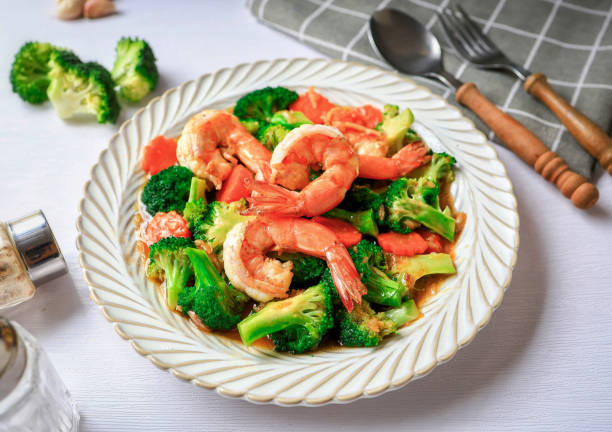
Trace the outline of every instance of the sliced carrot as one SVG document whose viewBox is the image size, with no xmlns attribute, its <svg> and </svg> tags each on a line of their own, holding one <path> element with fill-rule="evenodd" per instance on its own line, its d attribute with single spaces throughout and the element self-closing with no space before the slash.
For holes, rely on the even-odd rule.
<svg viewBox="0 0 612 432">
<path fill-rule="evenodd" d="M 160 239 L 170 237 L 191 237 L 191 233 L 189 229 L 189 224 L 177 211 L 172 211 L 167 213 L 158 212 L 149 223 L 145 231 L 144 240 L 147 246 L 149 246 L 159 241 Z"/>
<path fill-rule="evenodd" d="M 361 241 L 362 235 L 353 225 L 343 220 L 333 218 L 329 218 L 321 216 L 316 216 L 311 220 L 328 228 L 335 233 L 341 243 L 346 247 L 350 247 L 355 245 Z"/>
<path fill-rule="evenodd" d="M 307 92 L 299 96 L 299 98 L 289 106 L 290 110 L 303 112 L 302 113 L 314 123 L 323 124 L 325 116 L 329 110 L 335 107 L 336 105 L 332 103 L 326 98 L 311 87 Z"/>
<path fill-rule="evenodd" d="M 242 165 L 236 165 L 232 170 L 228 178 L 223 181 L 222 188 L 217 192 L 216 197 L 217 200 L 229 203 L 231 202 L 250 197 L 252 190 L 254 179 L 253 173 L 244 166 Z"/>
<path fill-rule="evenodd" d="M 152 139 L 148 145 L 143 148 L 143 156 L 141 164 L 143 170 L 151 175 L 153 175 L 177 163 L 177 158 L 176 154 L 177 146 L 177 141 L 173 138 L 167 138 L 161 135 Z"/>
<path fill-rule="evenodd" d="M 424 239 L 428 246 L 426 253 L 438 253 L 443 252 L 443 240 L 441 236 L 437 234 L 427 230 L 418 230 L 418 232 Z"/>
<path fill-rule="evenodd" d="M 383 251 L 403 256 L 412 256 L 425 253 L 428 248 L 428 244 L 418 232 L 412 232 L 407 234 L 403 234 L 392 232 L 380 234 L 377 238 L 379 244 Z"/>
</svg>

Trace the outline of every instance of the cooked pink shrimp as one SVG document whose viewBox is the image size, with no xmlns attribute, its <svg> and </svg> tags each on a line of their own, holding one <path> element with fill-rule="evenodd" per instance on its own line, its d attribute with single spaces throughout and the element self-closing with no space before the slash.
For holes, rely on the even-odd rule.
<svg viewBox="0 0 612 432">
<path fill-rule="evenodd" d="M 228 177 L 233 167 L 237 162 L 235 156 L 260 178 L 269 179 L 271 171 L 269 165 L 271 154 L 258 140 L 251 135 L 235 116 L 225 111 L 215 110 L 204 110 L 191 118 L 186 124 L 178 141 L 177 148 L 177 158 L 180 164 L 192 170 L 196 176 L 206 179 L 213 183 L 216 189 L 220 189 L 223 181 Z"/>
<path fill-rule="evenodd" d="M 373 156 L 386 157 L 388 149 L 385 133 L 373 129 L 382 119 L 382 115 L 381 111 L 370 105 L 365 105 L 360 107 L 346 107 L 348 106 L 335 107 L 328 111 L 325 117 L 325 124 L 335 127 L 341 132 L 354 148 L 355 152 L 359 155 L 363 154 Z"/>
<path fill-rule="evenodd" d="M 417 141 L 408 144 L 390 158 L 365 155 L 359 155 L 359 177 L 363 178 L 385 180 L 395 179 L 406 175 L 415 169 L 429 161 L 431 157 L 427 154 L 429 150 L 421 141 Z"/>
<path fill-rule="evenodd" d="M 266 253 L 273 251 L 281 252 L 286 251 L 303 253 L 326 260 L 336 289 L 347 310 L 351 311 L 355 303 L 361 303 L 361 297 L 366 291 L 352 260 L 346 249 L 331 230 L 308 219 L 272 216 L 261 216 L 234 226 L 227 236 L 223 246 L 224 268 L 226 274 L 232 284 L 255 300 L 265 302 L 275 298 L 286 298 L 292 276 L 292 265 L 290 261 L 284 263 L 273 258 L 267 257 Z"/>
<path fill-rule="evenodd" d="M 270 160 L 272 171 L 270 182 L 279 184 L 283 187 L 263 182 L 255 182 L 252 196 L 249 200 L 251 204 L 248 214 L 270 213 L 287 216 L 314 216 L 319 215 L 337 206 L 342 200 L 359 172 L 358 159 L 350 145 L 338 130 L 329 126 L 308 124 L 292 130 L 275 149 Z M 311 168 L 324 170 L 323 174 L 311 182 L 309 178 Z M 297 189 L 301 192 L 292 192 Z"/>
</svg>

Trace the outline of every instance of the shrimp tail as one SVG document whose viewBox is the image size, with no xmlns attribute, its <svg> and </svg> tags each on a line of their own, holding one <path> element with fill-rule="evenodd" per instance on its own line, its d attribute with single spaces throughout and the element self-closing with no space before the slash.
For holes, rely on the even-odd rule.
<svg viewBox="0 0 612 432">
<path fill-rule="evenodd" d="M 422 141 L 418 141 L 407 144 L 391 158 L 397 161 L 397 177 L 405 176 L 406 175 L 415 169 L 428 162 L 432 157 L 428 154 L 429 150 Z"/>
<path fill-rule="evenodd" d="M 273 185 L 260 181 L 253 182 L 253 190 L 252 195 L 248 200 L 250 207 L 244 214 L 256 215 L 264 213 L 267 214 L 273 214 L 285 216 L 300 216 L 303 212 L 303 200 L 300 199 L 299 193 L 291 191 L 277 185 Z"/>
<path fill-rule="evenodd" d="M 328 264 L 334 284 L 342 302 L 348 311 L 351 312 L 355 303 L 361 304 L 361 296 L 367 293 L 365 286 L 361 283 L 361 279 L 349 254 L 344 246 L 338 244 L 326 252 L 326 260 Z"/>
</svg>

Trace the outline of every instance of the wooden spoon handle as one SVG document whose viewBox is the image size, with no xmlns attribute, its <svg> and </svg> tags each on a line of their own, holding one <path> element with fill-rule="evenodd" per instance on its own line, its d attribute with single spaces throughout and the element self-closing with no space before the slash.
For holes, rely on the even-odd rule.
<svg viewBox="0 0 612 432">
<path fill-rule="evenodd" d="M 524 83 L 524 89 L 544 103 L 563 123 L 581 146 L 597 159 L 604 169 L 612 176 L 612 139 L 596 124 L 572 106 L 550 87 L 547 81 L 547 77 L 541 73 L 537 73 L 529 76 Z"/>
<path fill-rule="evenodd" d="M 464 84 L 457 90 L 456 97 L 458 102 L 468 107 L 484 121 L 506 146 L 530 165 L 547 180 L 555 184 L 565 197 L 569 198 L 576 207 L 583 209 L 591 207 L 597 202 L 599 194 L 597 188 L 584 177 L 570 170 L 565 161 L 549 149 L 530 131 L 515 119 L 502 111 L 495 105 L 482 95 L 474 83 L 469 82 Z"/>
</svg>

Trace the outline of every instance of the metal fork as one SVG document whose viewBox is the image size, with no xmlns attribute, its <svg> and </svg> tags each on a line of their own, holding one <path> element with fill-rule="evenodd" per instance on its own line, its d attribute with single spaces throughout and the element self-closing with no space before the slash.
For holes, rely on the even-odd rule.
<svg viewBox="0 0 612 432">
<path fill-rule="evenodd" d="M 529 70 L 511 61 L 481 30 L 473 21 L 460 5 L 454 4 L 437 14 L 443 31 L 449 42 L 461 57 L 480 68 L 484 69 L 501 70 L 512 73 L 524 82 L 523 88 L 546 105 L 566 127 L 583 148 L 596 158 L 608 173 L 612 176 L 612 140 L 600 127 L 582 113 L 573 107 L 552 89 L 548 83 L 545 75 L 541 73 L 532 74 Z"/>
</svg>

